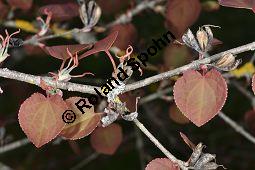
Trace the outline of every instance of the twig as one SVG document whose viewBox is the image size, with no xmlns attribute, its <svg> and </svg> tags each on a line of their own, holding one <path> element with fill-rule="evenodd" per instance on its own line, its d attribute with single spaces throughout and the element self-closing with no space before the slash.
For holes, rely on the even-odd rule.
<svg viewBox="0 0 255 170">
<path fill-rule="evenodd" d="M 59 34 L 55 34 L 42 37 L 38 38 L 35 36 L 34 36 L 31 38 L 27 40 L 25 40 L 23 44 L 25 45 L 26 44 L 37 45 L 38 43 L 39 42 L 45 40 L 47 40 L 60 37 L 70 34 L 75 34 L 80 32 L 81 30 L 82 29 L 75 28 L 73 29 L 72 29 L 66 32 Z"/>
<path fill-rule="evenodd" d="M 23 139 L 19 140 L 14 142 L 1 147 L 0 148 L 0 154 L 4 153 L 11 150 L 18 148 L 27 144 L 31 142 L 26 138 Z"/>
<path fill-rule="evenodd" d="M 0 77 L 2 77 L 16 80 L 25 82 L 39 86 L 40 86 L 40 79 L 43 79 L 48 85 L 59 88 L 60 89 L 71 91 L 76 91 L 84 93 L 95 94 L 97 94 L 96 93 L 94 89 L 98 87 L 87 85 L 85 85 L 67 82 L 57 82 L 51 78 L 49 77 L 37 76 L 23 73 L 15 71 L 10 70 L 6 68 L 0 68 Z"/>
<path fill-rule="evenodd" d="M 143 139 L 140 131 L 139 128 L 135 127 L 136 139 L 136 147 L 139 154 L 139 155 L 141 170 L 144 170 L 145 168 L 145 161 L 144 148 L 143 148 L 144 146 Z"/>
<path fill-rule="evenodd" d="M 3 170 L 13 170 L 13 169 L 6 165 L 1 162 L 0 163 L 0 169 Z"/>
<path fill-rule="evenodd" d="M 169 131 L 165 129 L 165 125 L 163 121 L 156 115 L 152 112 L 153 110 L 153 106 L 150 104 L 145 104 L 144 102 L 143 107 L 144 110 L 146 115 L 145 115 L 148 120 L 152 121 L 153 125 L 155 125 L 157 129 L 160 129 L 160 133 L 167 139 L 169 144 L 172 145 L 176 145 L 176 140 L 173 136 L 169 135 Z M 142 97 L 140 101 L 142 100 L 143 99 Z M 138 103 L 140 106 L 140 102 Z M 158 97 L 160 97 L 159 95 Z M 148 100 L 147 102 L 149 102 Z"/>
<path fill-rule="evenodd" d="M 255 53 L 254 53 L 250 61 L 251 62 L 253 63 L 255 60 Z"/>
<path fill-rule="evenodd" d="M 163 90 L 157 91 L 157 92 L 147 96 L 140 99 L 139 104 L 140 105 L 144 104 L 145 103 L 149 102 L 160 97 L 165 94 L 172 91 L 172 88 L 168 88 Z"/>
<path fill-rule="evenodd" d="M 226 51 L 213 55 L 210 57 L 200 60 L 196 60 L 191 63 L 175 69 L 156 75 L 134 83 L 130 84 L 127 85 L 124 91 L 125 92 L 137 89 L 151 84 L 171 77 L 179 74 L 189 69 L 194 69 L 198 68 L 200 64 L 208 64 L 215 61 L 221 57 L 223 55 L 227 53 L 238 54 L 247 51 L 254 50 L 255 48 L 255 42 L 254 42 Z M 0 68 L 0 77 L 8 78 L 17 80 L 33 84 L 39 86 L 40 82 L 40 78 L 41 78 L 48 84 L 57 88 L 70 91 L 75 91 L 83 93 L 96 94 L 94 88 L 99 88 L 99 87 L 74 83 L 66 82 L 56 82 L 51 79 L 53 78 L 47 77 L 35 76 L 33 75 L 22 73 L 15 71 L 10 70 L 6 68 Z"/>
<path fill-rule="evenodd" d="M 150 142 L 153 142 L 155 146 L 163 152 L 167 158 L 168 158 L 174 163 L 178 164 L 181 169 L 185 170 L 189 169 L 185 166 L 185 163 L 183 161 L 179 160 L 173 155 L 158 141 L 145 127 L 139 120 L 135 119 L 134 122 L 137 127 L 152 141 Z"/>
<path fill-rule="evenodd" d="M 227 53 L 238 54 L 246 51 L 253 50 L 255 49 L 255 42 L 245 45 L 226 51 L 201 60 L 197 60 L 189 64 L 173 70 L 154 76 L 145 79 L 138 82 L 127 85 L 125 91 L 129 91 L 137 89 L 164 79 L 177 75 L 187 70 L 192 68 L 196 68 L 201 64 L 207 64 L 214 61 L 218 59 L 223 55 Z M 0 77 L 8 78 L 17 80 L 33 84 L 39 86 L 40 82 L 40 78 L 41 78 L 48 84 L 52 86 L 54 86 L 58 88 L 70 91 L 75 91 L 85 93 L 96 94 L 94 90 L 95 86 L 77 84 L 75 83 L 56 82 L 49 77 L 44 77 L 31 75 L 10 70 L 6 68 L 1 69 L 0 67 Z M 3 152 L 6 150 L 2 147 Z"/>
<path fill-rule="evenodd" d="M 110 23 L 105 26 L 107 28 L 112 27 L 114 25 L 118 24 L 127 23 L 131 21 L 133 16 L 137 15 L 138 14 L 144 10 L 146 9 L 156 7 L 154 6 L 160 3 L 167 1 L 165 0 L 152 0 L 150 1 L 144 1 L 138 4 L 137 6 L 126 13 L 121 15 L 114 21 Z"/>
<path fill-rule="evenodd" d="M 253 42 L 242 46 L 225 51 L 211 56 L 212 57 L 205 58 L 201 60 L 196 60 L 191 63 L 175 69 L 147 78 L 143 80 L 138 81 L 134 83 L 127 85 L 125 89 L 125 92 L 137 89 L 148 85 L 165 79 L 174 76 L 178 75 L 187 70 L 191 69 L 195 69 L 199 67 L 199 65 L 204 64 L 208 64 L 213 62 L 217 60 L 225 54 L 230 53 L 234 54 L 238 54 L 246 51 L 255 50 L 255 42 Z"/>
<path fill-rule="evenodd" d="M 238 133 L 245 137 L 247 139 L 254 144 L 255 144 L 255 139 L 251 134 L 247 132 L 239 125 L 227 116 L 222 112 L 221 112 L 217 115 L 221 118 L 228 124 Z"/>
<path fill-rule="evenodd" d="M 231 82 L 232 86 L 233 85 L 244 95 L 249 99 L 252 101 L 254 101 L 254 95 L 252 94 L 239 84 L 237 81 L 233 80 Z"/>
</svg>

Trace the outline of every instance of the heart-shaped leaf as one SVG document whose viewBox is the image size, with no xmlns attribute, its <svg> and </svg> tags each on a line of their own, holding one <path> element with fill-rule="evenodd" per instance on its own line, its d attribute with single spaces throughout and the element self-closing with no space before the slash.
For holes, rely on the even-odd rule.
<svg viewBox="0 0 255 170">
<path fill-rule="evenodd" d="M 200 1 L 198 0 L 169 0 L 167 4 L 166 15 L 166 21 L 167 25 L 177 38 L 181 37 L 185 32 L 187 28 L 193 24 L 198 18 L 200 14 L 201 8 Z"/>
<path fill-rule="evenodd" d="M 167 158 L 157 158 L 153 160 L 146 166 L 145 170 L 180 170 L 180 169 L 177 164 L 175 164 L 170 160 Z"/>
<path fill-rule="evenodd" d="M 182 77 L 178 79 L 174 86 L 174 96 L 175 102 L 178 107 L 183 114 L 197 126 L 199 127 L 203 125 L 215 116 L 220 111 L 224 104 L 226 100 L 227 94 L 227 86 L 226 82 L 220 73 L 217 70 L 213 69 L 209 71 L 204 75 L 201 75 L 198 71 L 192 70 L 185 71 Z"/>
<path fill-rule="evenodd" d="M 65 125 L 64 121 L 62 119 L 62 114 L 68 108 L 66 104 L 63 100 L 59 95 L 55 95 L 47 98 L 43 95 L 39 93 L 34 93 L 33 95 L 24 101 L 20 108 L 18 116 L 20 126 L 31 142 L 38 148 L 47 143 L 56 137 L 63 129 Z"/>
<path fill-rule="evenodd" d="M 63 60 L 68 60 L 66 59 L 70 58 L 70 54 L 69 56 L 67 52 L 67 47 L 68 49 L 71 53 L 73 56 L 76 53 L 86 50 L 88 50 L 94 46 L 91 44 L 75 44 L 73 45 L 63 45 L 55 46 L 45 47 L 44 49 L 47 53 L 53 57 Z"/>
<path fill-rule="evenodd" d="M 121 143 L 122 141 L 123 136 L 122 133 L 122 129 L 120 125 L 114 123 L 109 126 L 105 127 L 106 128 L 101 127 L 96 129 L 91 135 L 90 141 L 93 148 L 99 153 L 110 155 L 114 154 L 117 149 Z"/>
<path fill-rule="evenodd" d="M 78 107 L 74 104 L 80 101 L 81 97 L 72 97 L 68 99 L 67 98 L 66 102 L 69 108 L 70 109 L 75 113 L 76 117 L 75 121 L 73 123 L 67 124 L 66 125 L 60 135 L 68 139 L 69 139 L 73 140 L 82 138 L 89 135 L 98 125 L 100 121 L 101 116 L 99 114 L 95 113 L 94 114 L 94 109 L 93 105 L 90 109 L 84 107 L 83 110 L 86 113 L 82 114 L 82 112 L 77 108 Z M 85 102 L 88 103 L 88 102 L 89 101 Z"/>
<path fill-rule="evenodd" d="M 218 0 L 220 5 L 229 7 L 240 8 L 252 9 L 254 13 L 255 11 L 255 0 Z"/>
</svg>

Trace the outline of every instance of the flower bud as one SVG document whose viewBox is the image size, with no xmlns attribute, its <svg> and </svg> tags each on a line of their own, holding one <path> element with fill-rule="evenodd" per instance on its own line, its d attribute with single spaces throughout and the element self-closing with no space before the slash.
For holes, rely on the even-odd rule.
<svg viewBox="0 0 255 170">
<path fill-rule="evenodd" d="M 224 55 L 214 64 L 217 68 L 218 68 L 223 71 L 230 71 L 236 69 L 238 66 L 242 61 L 241 59 L 235 60 L 235 56 L 234 58 L 233 54 L 229 53 Z"/>
<path fill-rule="evenodd" d="M 80 1 L 80 6 L 79 11 L 80 17 L 85 27 L 84 30 L 88 29 L 87 30 L 87 31 L 91 30 L 91 28 L 95 26 L 99 20 L 102 12 L 100 7 L 99 7 L 95 1 L 87 1 L 89 2 L 84 1 Z"/>
<path fill-rule="evenodd" d="M 216 62 L 215 66 L 216 65 L 218 67 L 225 67 L 233 65 L 235 61 L 235 57 L 232 55 L 234 54 L 228 53 L 224 55 Z"/>
<path fill-rule="evenodd" d="M 208 37 L 207 32 L 200 28 L 199 29 L 196 34 L 199 45 L 202 51 L 205 52 L 207 48 L 208 44 Z"/>
</svg>

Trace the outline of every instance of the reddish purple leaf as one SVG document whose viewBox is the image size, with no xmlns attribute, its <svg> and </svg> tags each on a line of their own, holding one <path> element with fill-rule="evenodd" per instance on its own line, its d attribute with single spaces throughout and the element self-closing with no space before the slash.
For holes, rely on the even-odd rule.
<svg viewBox="0 0 255 170">
<path fill-rule="evenodd" d="M 252 9 L 255 14 L 255 0 L 218 0 L 220 5 L 229 7 L 240 8 Z"/>
<path fill-rule="evenodd" d="M 62 119 L 62 114 L 68 108 L 66 104 L 63 100 L 59 95 L 55 95 L 47 98 L 43 95 L 39 93 L 35 93 L 30 97 L 24 101 L 20 108 L 18 116 L 20 126 L 27 136 L 30 141 L 38 148 L 47 143 L 53 139 L 61 132 L 65 125 L 64 121 Z"/>
<path fill-rule="evenodd" d="M 113 32 L 105 38 L 95 43 L 92 49 L 86 52 L 80 56 L 79 55 L 79 59 L 81 59 L 94 54 L 97 53 L 102 52 L 104 51 L 108 56 L 111 61 L 111 62 L 113 66 L 114 70 L 117 70 L 117 68 L 113 58 L 112 57 L 109 51 L 109 50 L 115 41 L 118 35 L 118 31 L 114 31 L 116 32 Z"/>
<path fill-rule="evenodd" d="M 195 149 L 196 145 L 192 142 L 190 140 L 184 133 L 180 132 L 180 135 L 184 142 L 193 150 Z"/>
<path fill-rule="evenodd" d="M 69 2 L 70 3 L 60 4 L 52 4 L 44 6 L 38 9 L 40 14 L 44 14 L 44 12 L 46 9 L 50 12 L 52 12 L 52 19 L 54 20 L 61 21 L 65 21 L 73 18 L 74 17 L 79 16 L 79 7 L 77 3 Z"/>
<path fill-rule="evenodd" d="M 198 0 L 169 0 L 167 4 L 166 15 L 166 21 L 167 25 L 177 38 L 181 37 L 186 31 L 186 29 L 190 26 L 194 24 L 194 23 L 198 18 L 200 14 L 201 8 L 200 1 Z"/>
<path fill-rule="evenodd" d="M 92 44 L 76 44 L 74 45 L 61 45 L 57 46 L 45 47 L 45 49 L 44 50 L 50 55 L 54 57 L 62 60 L 66 60 L 70 57 L 67 52 L 67 47 L 71 53 L 72 54 L 74 55 L 76 52 L 80 52 L 91 48 L 92 46 Z"/>
<path fill-rule="evenodd" d="M 27 55 L 36 57 L 40 57 L 44 55 L 45 55 L 45 51 L 41 48 L 37 46 L 31 45 L 24 45 L 23 47 Z"/>
<path fill-rule="evenodd" d="M 72 97 L 68 99 L 67 98 L 66 102 L 69 108 L 70 109 L 75 113 L 76 117 L 75 121 L 73 123 L 69 124 L 67 124 L 61 132 L 60 135 L 68 139 L 74 140 L 82 138 L 89 135 L 98 125 L 100 121 L 101 115 L 94 112 L 94 107 L 92 106 L 89 110 L 88 108 L 84 108 L 84 114 L 79 110 L 75 104 L 75 103 L 79 102 L 79 100 L 83 98 L 79 97 Z M 89 103 L 88 100 L 87 103 Z"/>
<path fill-rule="evenodd" d="M 138 35 L 137 31 L 135 27 L 132 23 L 127 23 L 129 24 L 121 24 L 115 25 L 111 28 L 110 32 L 113 32 L 118 31 L 118 39 L 114 42 L 114 46 L 118 47 L 120 49 L 125 51 L 128 47 L 129 45 L 133 46 L 135 43 L 137 39 Z"/>
<path fill-rule="evenodd" d="M 104 52 L 109 51 L 109 50 L 112 46 L 116 39 L 118 35 L 118 31 L 114 31 L 116 32 L 113 32 L 105 38 L 95 43 L 93 48 L 90 50 L 86 52 L 79 57 L 79 59 L 85 58 L 86 57 L 100 52 Z"/>
<path fill-rule="evenodd" d="M 167 158 L 157 158 L 153 160 L 147 165 L 145 170 L 180 170 L 179 166 L 178 165 L 173 163 L 172 161 Z"/>
<path fill-rule="evenodd" d="M 23 10 L 27 10 L 31 8 L 33 3 L 33 0 L 7 0 L 7 1 L 10 5 L 11 6 L 17 8 L 19 8 Z"/>
<path fill-rule="evenodd" d="M 175 102 L 178 107 L 183 114 L 196 125 L 199 127 L 203 125 L 219 113 L 224 104 L 226 100 L 227 94 L 227 86 L 226 82 L 220 73 L 217 70 L 213 69 L 209 71 L 204 75 L 201 75 L 198 71 L 192 70 L 185 71 L 182 77 L 177 80 L 174 86 L 174 96 Z"/>
<path fill-rule="evenodd" d="M 115 153 L 122 141 L 123 136 L 122 133 L 122 129 L 120 125 L 114 123 L 109 126 L 104 128 L 102 127 L 97 128 L 91 135 L 90 141 L 93 148 L 99 153 L 108 154 L 106 155 L 111 155 Z"/>
</svg>

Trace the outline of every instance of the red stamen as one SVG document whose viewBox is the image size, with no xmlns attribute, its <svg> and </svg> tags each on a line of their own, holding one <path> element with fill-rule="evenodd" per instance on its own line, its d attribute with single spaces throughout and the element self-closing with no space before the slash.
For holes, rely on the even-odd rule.
<svg viewBox="0 0 255 170">
<path fill-rule="evenodd" d="M 84 77 L 86 75 L 91 75 L 96 76 L 94 74 L 89 72 L 86 72 L 80 75 L 73 75 L 70 77 L 77 77 L 75 78 L 80 77 Z"/>
<path fill-rule="evenodd" d="M 19 30 L 15 32 L 10 35 L 9 34 L 6 29 L 5 31 L 7 36 L 6 39 L 6 46 L 7 46 L 9 42 L 11 37 L 19 33 L 20 33 L 20 28 Z"/>
<path fill-rule="evenodd" d="M 133 48 L 130 44 L 126 50 L 126 54 L 125 55 L 120 57 L 120 62 L 123 63 L 127 57 L 129 60 L 131 53 L 132 55 L 133 49 Z"/>
<path fill-rule="evenodd" d="M 116 72 L 117 68 L 114 60 L 109 51 L 107 49 L 106 53 L 110 59 L 114 69 L 114 72 Z"/>
</svg>

